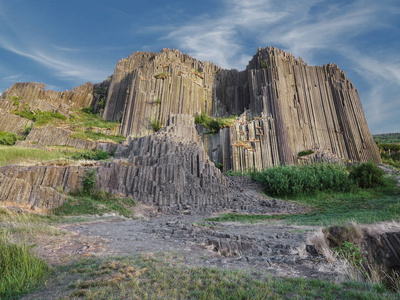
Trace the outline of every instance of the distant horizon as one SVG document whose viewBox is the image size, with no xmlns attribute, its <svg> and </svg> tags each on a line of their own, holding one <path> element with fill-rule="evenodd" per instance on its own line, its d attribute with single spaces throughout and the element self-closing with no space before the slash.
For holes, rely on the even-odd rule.
<svg viewBox="0 0 400 300">
<path fill-rule="evenodd" d="M 383 0 L 378 3 L 372 0 L 340 0 L 333 3 L 326 0 L 304 0 L 295 2 L 287 0 L 205 0 L 200 3 L 190 3 L 182 0 L 168 1 L 155 0 L 151 3 L 128 0 L 117 0 L 112 3 L 104 0 L 72 0 L 65 2 L 42 0 L 18 0 L 10 1 L 0 0 L 0 16 L 2 20 L 0 31 L 0 94 L 17 82 L 38 82 L 46 84 L 46 89 L 58 91 L 69 90 L 88 81 L 98 84 L 112 74 L 118 61 L 136 51 L 160 52 L 162 48 L 176 49 L 202 61 L 209 61 L 223 68 L 244 70 L 248 62 L 260 47 L 272 46 L 291 53 L 296 57 L 301 57 L 309 66 L 335 63 L 344 72 L 358 90 L 370 131 L 374 134 L 400 132 L 400 47 L 400 2 L 396 0 Z"/>
</svg>

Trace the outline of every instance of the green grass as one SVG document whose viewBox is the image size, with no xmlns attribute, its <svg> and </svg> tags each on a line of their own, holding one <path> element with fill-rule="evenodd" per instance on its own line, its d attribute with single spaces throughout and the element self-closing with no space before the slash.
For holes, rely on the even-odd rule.
<svg viewBox="0 0 400 300">
<path fill-rule="evenodd" d="M 29 247 L 25 244 L 21 246 L 10 242 L 3 229 L 0 233 L 0 299 L 11 299 L 28 292 L 38 287 L 48 277 L 50 270 L 44 261 L 31 254 Z"/>
<path fill-rule="evenodd" d="M 27 119 L 34 121 L 35 126 L 41 126 L 46 125 L 53 121 L 53 119 L 57 119 L 59 120 L 66 121 L 67 117 L 60 113 L 56 112 L 44 111 L 40 111 L 42 110 L 38 109 L 32 112 L 29 106 L 25 106 L 23 111 L 22 109 L 22 111 L 17 110 L 13 113 Z"/>
<path fill-rule="evenodd" d="M 377 134 L 373 135 L 375 142 L 380 143 L 400 143 L 400 133 L 389 133 L 387 134 Z"/>
<path fill-rule="evenodd" d="M 391 220 L 400 221 L 400 195 L 390 191 L 392 187 L 374 189 L 364 190 L 357 190 L 356 192 L 342 193 L 328 193 L 320 192 L 315 195 L 300 196 L 295 198 L 289 197 L 283 198 L 310 208 L 311 211 L 306 213 L 285 215 L 286 214 L 272 215 L 259 215 L 237 214 L 232 213 L 219 215 L 219 217 L 206 219 L 209 221 L 230 222 L 253 222 L 267 220 L 283 220 L 285 223 L 303 225 L 307 225 L 328 226 L 340 224 L 345 224 L 352 221 L 359 223 L 372 223 Z"/>
<path fill-rule="evenodd" d="M 312 150 L 303 150 L 305 151 L 301 151 L 298 153 L 298 157 L 301 157 L 309 155 L 314 153 L 314 151 Z"/>
<path fill-rule="evenodd" d="M 204 112 L 203 111 L 200 115 L 196 115 L 195 118 L 195 122 L 196 124 L 200 124 L 210 130 L 209 134 L 210 133 L 216 133 L 222 128 L 229 126 L 231 126 L 235 120 L 236 120 L 237 116 L 232 116 L 225 118 L 214 118 L 209 116 Z"/>
<path fill-rule="evenodd" d="M 41 149 L 35 149 L 25 148 L 13 146 L 0 146 L 0 166 L 11 164 L 23 164 L 27 162 L 43 162 L 53 160 L 62 159 L 66 159 L 71 157 L 71 153 L 67 152 L 57 151 L 48 151 Z"/>
<path fill-rule="evenodd" d="M 117 197 L 109 193 L 99 192 L 90 195 L 86 195 L 78 192 L 79 193 L 72 194 L 68 201 L 60 207 L 54 210 L 54 214 L 57 216 L 68 216 L 91 215 L 102 215 L 106 213 L 117 213 L 122 216 L 130 218 L 134 218 L 134 209 L 136 202 L 131 198 L 123 198 Z"/>
<path fill-rule="evenodd" d="M 23 165 L 30 162 L 44 162 L 62 160 L 78 159 L 95 160 L 100 160 L 108 158 L 108 153 L 104 151 L 100 150 L 82 150 L 65 148 L 60 148 L 60 150 L 52 150 L 52 151 L 41 149 L 36 149 L 26 148 L 14 146 L 0 146 L 0 166 L 11 164 L 18 164 Z"/>
<path fill-rule="evenodd" d="M 154 117 L 152 118 L 148 118 L 150 124 L 150 128 L 155 132 L 157 132 L 162 129 L 163 126 L 161 121 Z"/>
<path fill-rule="evenodd" d="M 67 274 L 76 277 L 69 284 L 69 295 L 62 299 L 74 299 L 80 297 L 87 299 L 240 299 L 367 299 L 396 299 L 396 294 L 389 292 L 384 286 L 350 282 L 337 284 L 321 280 L 310 280 L 299 278 L 291 278 L 281 279 L 269 276 L 260 272 L 252 272 L 224 270 L 214 268 L 194 267 L 186 267 L 183 263 L 184 259 L 178 256 L 157 253 L 156 257 L 151 255 L 118 259 L 109 259 L 105 260 L 91 259 L 84 260 L 60 269 L 58 277 L 53 279 L 55 283 L 62 283 Z"/>
<path fill-rule="evenodd" d="M 162 72 L 164 73 L 159 73 L 155 75 L 155 78 L 158 79 L 164 79 L 168 77 L 168 73 Z"/>
<path fill-rule="evenodd" d="M 17 140 L 17 135 L 15 133 L 11 133 L 0 131 L 0 145 L 14 145 Z"/>
<path fill-rule="evenodd" d="M 349 180 L 349 174 L 345 167 L 332 164 L 312 164 L 314 165 L 294 166 L 282 166 L 269 168 L 263 171 L 250 173 L 250 177 L 263 185 L 267 194 L 280 197 L 290 195 L 290 196 L 309 195 L 315 194 L 319 191 L 340 192 L 349 191 L 355 187 L 355 183 Z"/>
<path fill-rule="evenodd" d="M 86 140 L 90 140 L 99 141 L 99 140 L 106 141 L 110 141 L 120 143 L 124 142 L 127 138 L 121 135 L 108 135 L 101 133 L 97 133 L 91 130 L 87 130 L 85 131 L 75 132 L 70 135 L 71 138 L 74 138 Z"/>
<path fill-rule="evenodd" d="M 88 113 L 83 111 L 77 110 L 76 109 L 73 114 L 72 112 L 70 115 L 70 123 L 75 126 L 87 128 L 87 127 L 91 127 L 106 128 L 113 129 L 121 123 L 115 122 L 106 121 L 103 119 L 97 114 Z"/>
</svg>

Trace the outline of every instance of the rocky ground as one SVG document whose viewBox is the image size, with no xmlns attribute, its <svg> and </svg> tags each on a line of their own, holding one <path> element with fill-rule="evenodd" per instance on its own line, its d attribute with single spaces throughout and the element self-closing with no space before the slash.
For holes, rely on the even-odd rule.
<svg viewBox="0 0 400 300">
<path fill-rule="evenodd" d="M 43 237 L 36 240 L 36 251 L 53 266 L 69 264 L 72 260 L 88 257 L 97 257 L 102 258 L 128 256 L 143 253 L 169 253 L 183 257 L 185 264 L 191 266 L 204 266 L 228 269 L 242 269 L 251 271 L 264 272 L 281 277 L 292 277 L 323 278 L 336 281 L 343 279 L 343 273 L 337 264 L 328 262 L 326 258 L 313 254 L 313 248 L 309 246 L 311 237 L 321 229 L 314 226 L 304 226 L 286 225 L 277 220 L 272 220 L 255 223 L 219 222 L 205 220 L 218 214 L 182 214 L 176 215 L 157 213 L 155 207 L 139 204 L 137 210 L 142 217 L 134 220 L 112 215 L 85 217 L 84 221 L 56 226 L 63 234 L 53 236 Z M 271 209 L 275 214 L 281 208 L 281 213 L 290 213 L 290 208 L 293 207 L 293 213 L 297 213 L 302 208 L 279 200 L 270 199 L 258 193 L 259 187 L 254 185 L 245 185 L 242 193 L 265 198 L 265 201 L 274 203 Z M 51 299 L 55 297 L 47 288 L 27 296 L 22 299 Z"/>
</svg>

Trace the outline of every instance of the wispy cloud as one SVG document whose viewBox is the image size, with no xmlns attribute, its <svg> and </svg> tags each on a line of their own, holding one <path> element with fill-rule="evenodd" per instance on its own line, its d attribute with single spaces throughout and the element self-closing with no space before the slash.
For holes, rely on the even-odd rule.
<svg viewBox="0 0 400 300">
<path fill-rule="evenodd" d="M 12 53 L 31 60 L 37 63 L 46 69 L 54 75 L 65 80 L 69 80 L 75 82 L 84 82 L 90 80 L 96 82 L 103 80 L 106 76 L 108 72 L 90 64 L 82 57 L 77 57 L 75 54 L 85 49 L 74 47 L 64 47 L 53 44 L 53 47 L 49 47 L 52 43 L 40 34 L 36 35 L 31 31 L 24 30 L 24 26 L 20 22 L 16 22 L 4 12 L 4 7 L 0 4 L 0 14 L 2 18 L 2 26 L 0 30 L 0 48 L 8 51 Z"/>
<path fill-rule="evenodd" d="M 395 93 L 400 94 L 400 60 L 394 61 L 386 55 L 380 55 L 376 52 L 366 53 L 362 47 L 357 42 L 357 38 L 379 29 L 391 27 L 380 16 L 393 16 L 399 12 L 390 5 L 385 5 L 369 0 L 342 1 L 329 3 L 322 0 L 295 1 L 283 0 L 237 0 L 229 1 L 225 0 L 226 8 L 216 17 L 204 14 L 178 28 L 172 29 L 165 39 L 172 40 L 184 51 L 202 60 L 210 60 L 223 67 L 230 68 L 244 69 L 249 59 L 249 44 L 254 45 L 251 53 L 255 53 L 254 44 L 257 43 L 261 46 L 277 46 L 291 52 L 297 56 L 301 56 L 310 64 L 318 64 L 317 57 L 324 52 L 328 52 L 344 58 L 346 62 L 346 66 L 339 66 L 347 70 L 357 72 L 364 82 L 362 94 L 365 112 L 370 123 L 372 131 L 388 131 L 387 127 L 382 125 L 385 120 L 398 120 L 393 115 L 393 111 L 400 114 L 400 98 L 395 96 Z M 395 126 L 395 121 L 389 126 Z"/>
</svg>

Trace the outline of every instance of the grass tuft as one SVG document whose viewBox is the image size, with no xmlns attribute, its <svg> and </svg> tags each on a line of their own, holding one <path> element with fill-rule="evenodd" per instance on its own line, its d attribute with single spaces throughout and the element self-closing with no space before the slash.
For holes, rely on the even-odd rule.
<svg viewBox="0 0 400 300">
<path fill-rule="evenodd" d="M 206 112 L 202 112 L 200 115 L 196 114 L 195 117 L 195 124 L 200 124 L 210 130 L 209 134 L 210 133 L 215 133 L 219 132 L 220 129 L 226 127 L 231 126 L 236 119 L 238 117 L 234 116 L 231 116 L 227 118 L 214 118 L 207 115 Z"/>
<path fill-rule="evenodd" d="M 25 244 L 21 246 L 16 244 L 10 243 L 4 231 L 0 231 L 0 238 L 0 299 L 12 299 L 34 289 L 39 285 L 44 282 L 44 279 L 49 275 L 50 270 L 44 261 L 29 252 L 29 247 Z"/>
</svg>

